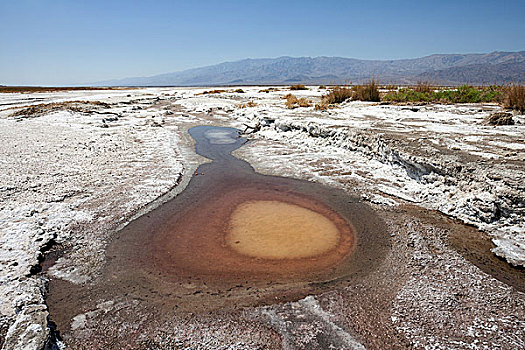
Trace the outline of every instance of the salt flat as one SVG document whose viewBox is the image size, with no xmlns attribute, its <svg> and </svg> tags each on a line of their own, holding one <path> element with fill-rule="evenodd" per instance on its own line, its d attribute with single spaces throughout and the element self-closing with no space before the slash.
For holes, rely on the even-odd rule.
<svg viewBox="0 0 525 350">
<path fill-rule="evenodd" d="M 525 346 L 525 306 L 523 270 L 511 266 L 525 266 L 525 116 L 514 115 L 515 126 L 485 126 L 482 119 L 501 108 L 492 104 L 404 106 L 359 102 L 344 103 L 338 108 L 320 112 L 309 108 L 286 109 L 282 97 L 291 91 L 262 92 L 260 87 L 243 87 L 244 93 L 235 93 L 236 87 L 219 94 L 199 94 L 213 88 L 151 88 L 122 90 L 16 94 L 0 94 L 0 296 L 0 339 L 5 349 L 41 349 L 48 340 L 48 310 L 45 300 L 47 279 L 60 279 L 78 284 L 93 281 L 106 260 L 105 248 L 113 233 L 134 218 L 181 192 L 198 165 L 207 160 L 195 154 L 186 130 L 195 125 L 233 126 L 245 131 L 251 141 L 235 153 L 262 173 L 310 180 L 337 187 L 360 197 L 379 213 L 386 224 L 393 249 L 376 271 L 337 290 L 292 302 L 218 312 L 210 315 L 180 315 L 161 324 L 123 323 L 116 310 L 140 310 L 140 300 L 100 300 L 98 308 L 79 313 L 57 344 L 100 347 L 107 340 L 110 347 L 183 347 L 252 349 L 265 346 L 277 348 L 329 348 L 395 348 L 405 346 L 440 349 L 457 348 L 520 348 Z M 46 253 L 57 250 L 58 260 L 40 272 L 39 264 Z M 314 100 L 324 93 L 315 87 L 291 93 Z M 18 113 L 29 106 L 40 106 L 36 113 Z M 132 330 L 140 329 L 140 335 L 131 339 Z M 253 100 L 255 107 L 241 106 Z M 484 263 L 495 269 L 483 269 Z"/>
</svg>

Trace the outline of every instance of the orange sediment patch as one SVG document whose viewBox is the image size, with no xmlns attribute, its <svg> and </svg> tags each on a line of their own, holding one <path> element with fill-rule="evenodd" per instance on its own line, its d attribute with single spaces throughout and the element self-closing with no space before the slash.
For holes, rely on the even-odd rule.
<svg viewBox="0 0 525 350">
<path fill-rule="evenodd" d="M 172 276 L 198 276 L 209 283 L 213 281 L 260 281 L 273 280 L 294 281 L 316 280 L 321 276 L 332 275 L 332 269 L 351 252 L 355 241 L 354 231 L 346 219 L 330 208 L 313 198 L 287 191 L 283 192 L 249 185 L 241 189 L 218 193 L 199 202 L 198 208 L 178 213 L 158 231 L 151 241 L 151 246 L 144 246 L 154 258 L 154 263 L 157 268 Z"/>
<path fill-rule="evenodd" d="M 291 259 L 313 257 L 327 252 L 337 245 L 340 237 L 340 233 L 335 224 L 325 216 L 314 211 L 299 206 L 278 201 L 251 201 L 240 204 L 234 211 L 230 219 L 230 228 L 226 238 L 227 243 L 237 252 L 248 256 L 266 259 Z"/>
</svg>

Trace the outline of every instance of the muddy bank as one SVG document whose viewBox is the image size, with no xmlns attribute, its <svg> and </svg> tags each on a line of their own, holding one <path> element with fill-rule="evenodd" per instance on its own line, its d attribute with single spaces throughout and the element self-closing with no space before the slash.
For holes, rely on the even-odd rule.
<svg viewBox="0 0 525 350">
<path fill-rule="evenodd" d="M 101 300 L 127 299 L 137 303 L 134 307 L 161 319 L 168 319 L 182 313 L 199 313 L 220 310 L 238 310 L 243 307 L 295 300 L 339 287 L 357 276 L 363 278 L 378 266 L 389 248 L 389 237 L 382 222 L 367 205 L 339 190 L 305 181 L 257 174 L 248 163 L 231 156 L 230 152 L 246 142 L 235 129 L 198 127 L 189 130 L 197 142 L 197 152 L 214 161 L 199 167 L 187 187 L 179 196 L 132 222 L 116 235 L 107 248 L 107 261 L 101 276 L 89 285 L 75 285 L 59 280 L 50 281 L 47 303 L 52 317 L 62 334 L 66 335 L 75 316 L 95 309 Z M 337 245 L 325 252 L 304 258 L 267 259 L 240 254 L 226 244 L 228 218 L 239 205 L 255 199 L 262 201 L 278 201 L 308 209 L 330 219 L 340 232 Z M 121 322 L 132 322 L 124 317 Z"/>
</svg>

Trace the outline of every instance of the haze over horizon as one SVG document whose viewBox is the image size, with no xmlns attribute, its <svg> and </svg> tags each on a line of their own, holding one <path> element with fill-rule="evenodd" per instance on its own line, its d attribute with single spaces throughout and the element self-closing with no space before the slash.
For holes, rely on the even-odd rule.
<svg viewBox="0 0 525 350">
<path fill-rule="evenodd" d="M 223 2 L 205 1 L 158 1 L 154 3 L 141 1 L 94 1 L 83 3 L 61 0 L 50 2 L 24 0 L 0 3 L 0 29 L 4 35 L 0 39 L 0 85 L 71 85 L 136 76 L 149 76 L 242 59 L 285 56 L 302 57 L 330 56 L 363 59 L 392 59 L 413 58 L 440 53 L 486 53 L 496 51 L 519 51 L 525 49 L 525 25 L 522 18 L 525 13 L 525 1 L 447 1 L 414 4 L 410 1 L 371 1 L 366 3 L 349 1 L 267 1 L 263 3 L 232 1 Z"/>
</svg>

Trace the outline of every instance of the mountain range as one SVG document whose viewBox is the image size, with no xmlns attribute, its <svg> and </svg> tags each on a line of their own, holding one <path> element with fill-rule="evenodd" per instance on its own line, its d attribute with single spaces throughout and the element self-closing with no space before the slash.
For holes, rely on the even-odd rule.
<svg viewBox="0 0 525 350">
<path fill-rule="evenodd" d="M 495 52 L 484 54 L 436 54 L 419 58 L 392 60 L 366 60 L 337 57 L 288 57 L 253 59 L 247 59 L 186 70 L 178 72 L 163 74 L 147 77 L 137 77 L 99 82 L 91 85 L 104 86 L 205 86 L 240 85 L 327 84 L 362 83 L 374 77 L 382 84 L 411 84 L 420 81 L 427 81 L 434 84 L 449 85 L 472 84 L 476 85 L 489 84 L 525 83 L 525 51 L 517 52 Z"/>
</svg>

